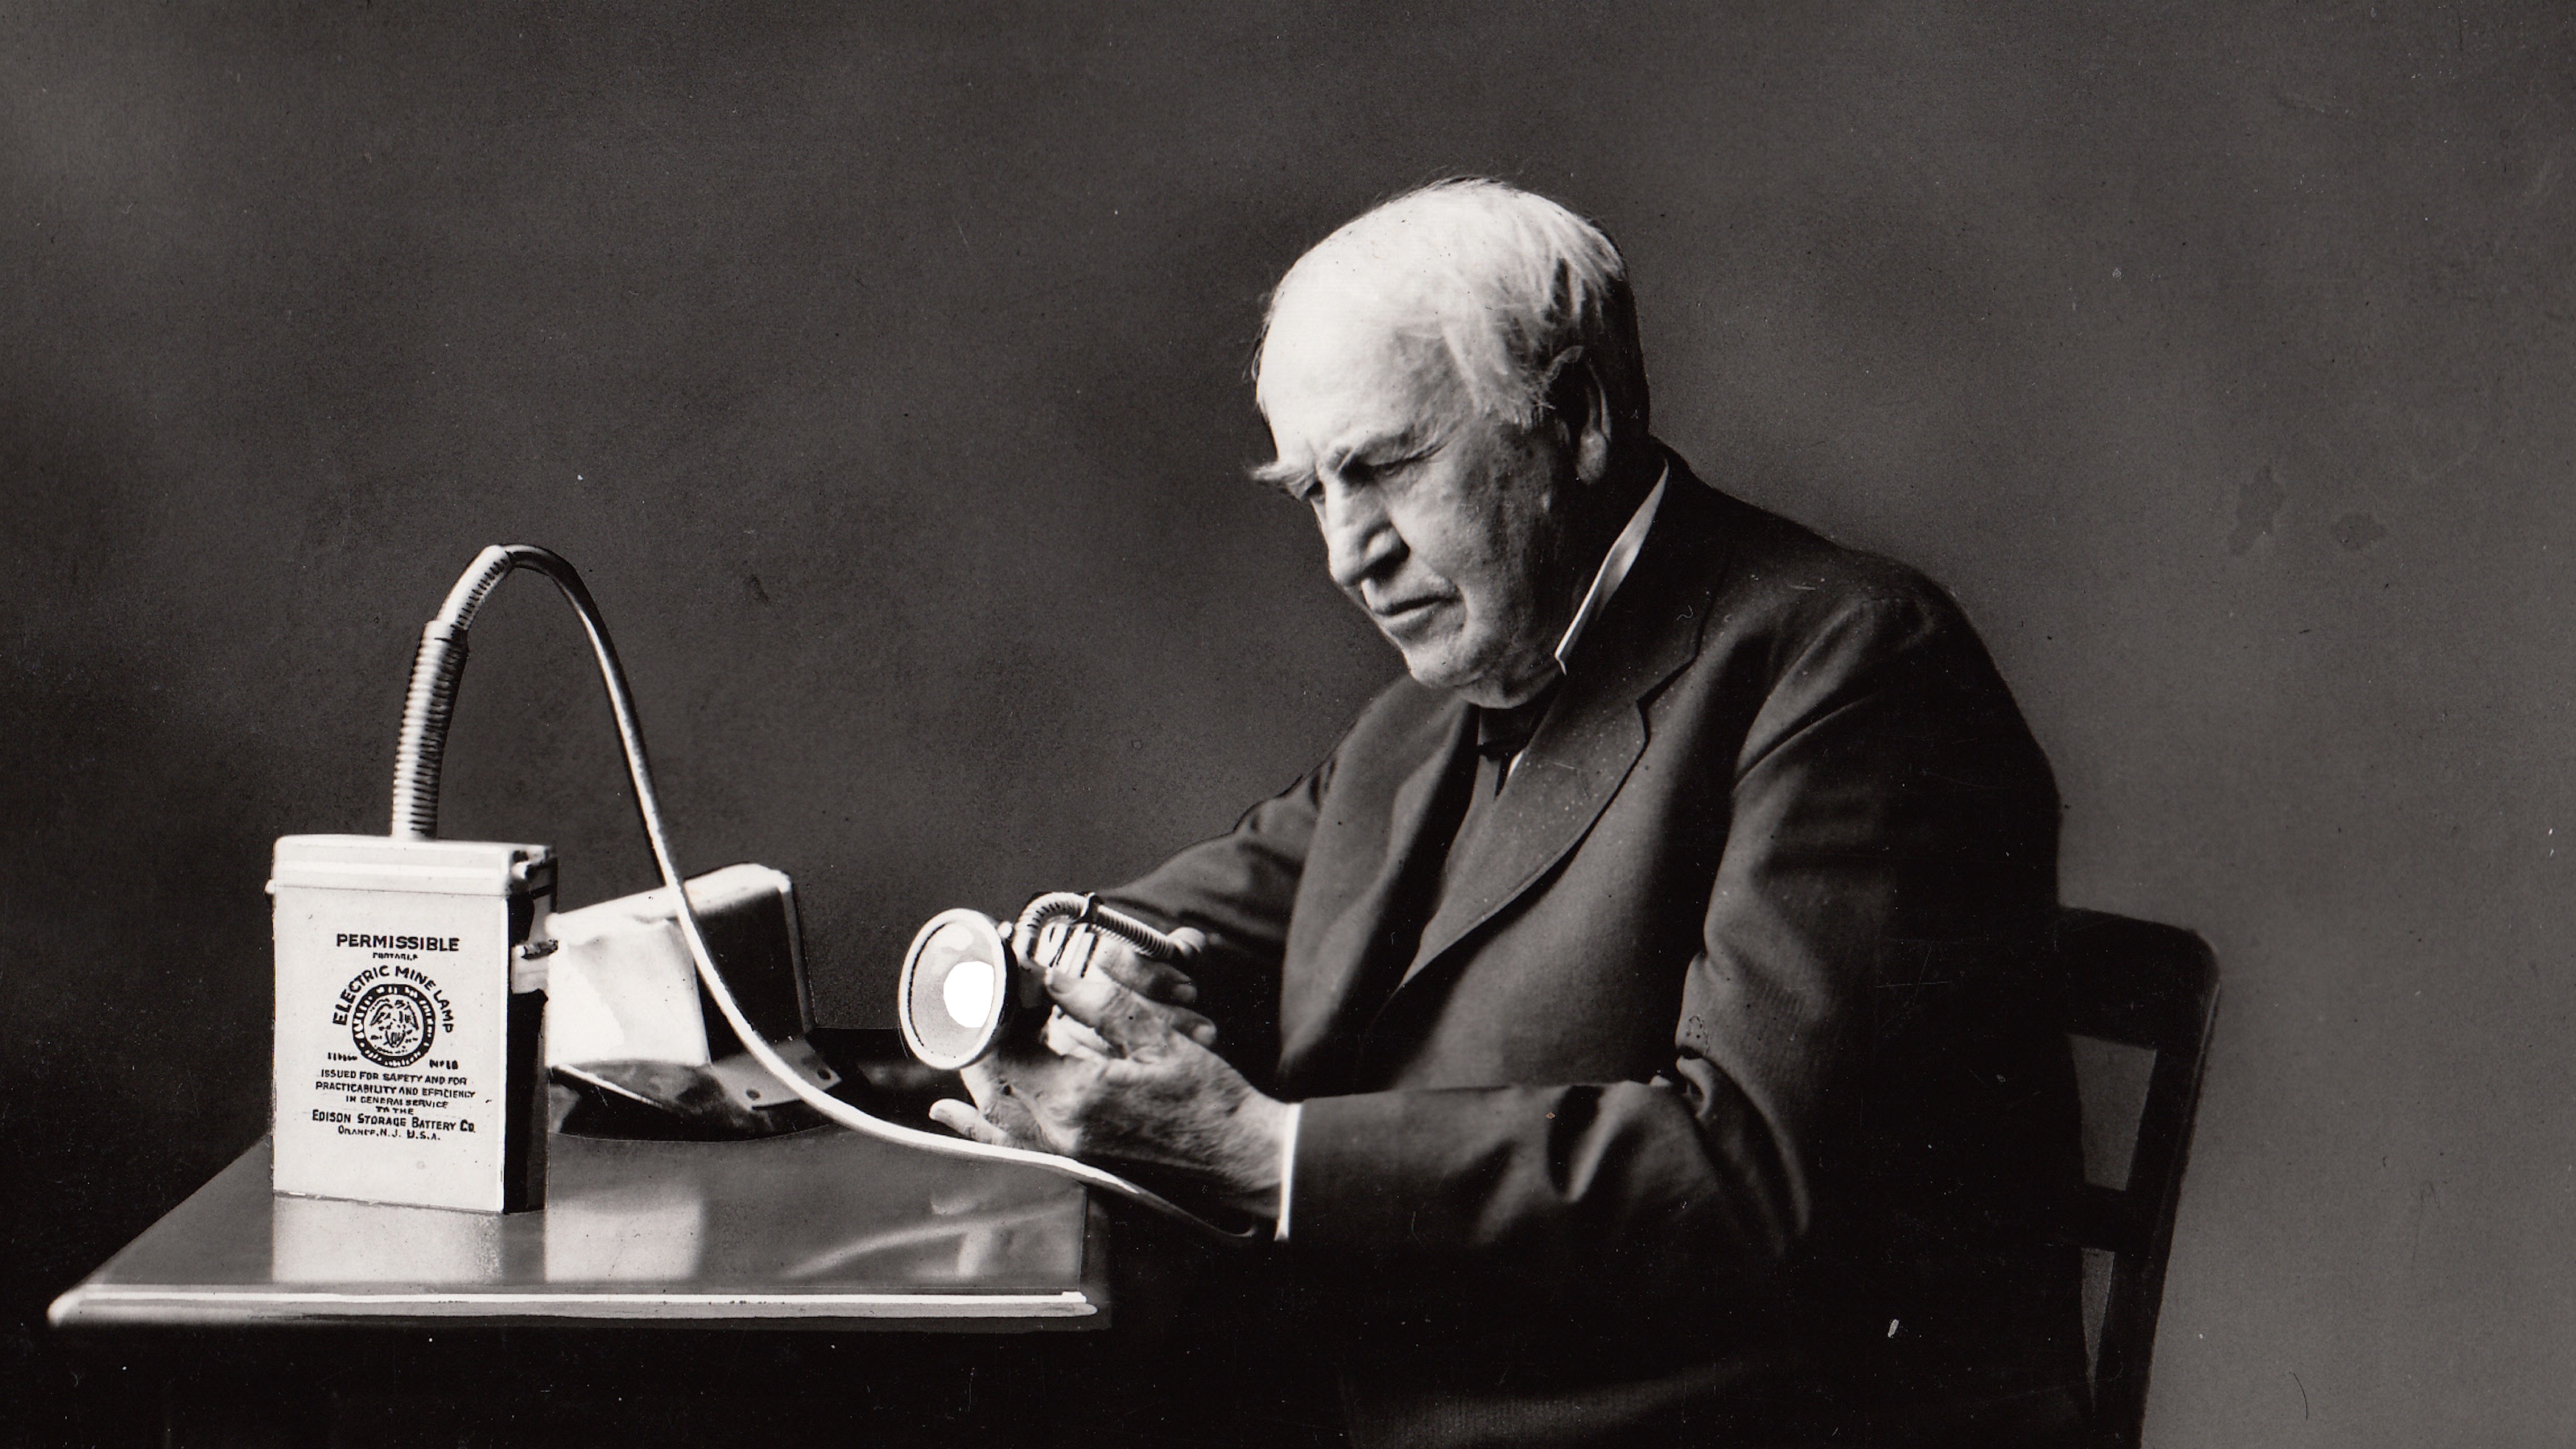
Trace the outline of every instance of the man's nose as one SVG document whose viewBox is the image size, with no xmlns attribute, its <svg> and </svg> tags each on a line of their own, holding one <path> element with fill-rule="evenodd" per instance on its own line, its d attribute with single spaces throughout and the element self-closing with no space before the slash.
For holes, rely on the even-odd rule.
<svg viewBox="0 0 2576 1449">
<path fill-rule="evenodd" d="M 1347 592 L 1356 592 L 1364 580 L 1385 575 L 1401 559 L 1405 546 L 1374 489 L 1354 488 L 1327 479 L 1321 484 L 1322 502 L 1318 521 L 1327 546 L 1329 571 L 1335 584 Z"/>
</svg>

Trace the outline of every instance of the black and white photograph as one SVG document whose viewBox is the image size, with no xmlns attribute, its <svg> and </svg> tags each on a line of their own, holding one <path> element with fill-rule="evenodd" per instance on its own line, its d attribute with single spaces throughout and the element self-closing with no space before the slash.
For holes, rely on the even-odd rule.
<svg viewBox="0 0 2576 1449">
<path fill-rule="evenodd" d="M 2073 3 L 461 4 L 0 4 L 0 1445 L 12 1449 L 902 1448 L 1710 1449 L 2555 1446 L 2576 1428 L 2576 603 L 2576 10 L 2544 0 Z"/>
</svg>

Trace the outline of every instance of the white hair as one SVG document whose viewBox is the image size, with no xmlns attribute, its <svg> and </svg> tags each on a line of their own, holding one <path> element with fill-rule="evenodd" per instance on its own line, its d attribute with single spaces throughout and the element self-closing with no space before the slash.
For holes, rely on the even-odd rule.
<svg viewBox="0 0 2576 1449">
<path fill-rule="evenodd" d="M 1554 201 L 1491 178 L 1462 177 L 1437 181 L 1383 203 L 1342 226 L 1300 258 L 1273 289 L 1265 316 L 1262 349 L 1283 312 L 1311 295 L 1331 294 L 1375 311 L 1403 334 L 1441 345 L 1472 404 L 1525 427 L 1535 423 L 1552 366 L 1568 348 L 1579 347 L 1603 389 L 1607 410 L 1625 439 L 1642 439 L 1649 423 L 1648 389 L 1625 260 L 1601 229 Z M 1254 370 L 1257 392 L 1263 354 L 1256 352 Z"/>
</svg>

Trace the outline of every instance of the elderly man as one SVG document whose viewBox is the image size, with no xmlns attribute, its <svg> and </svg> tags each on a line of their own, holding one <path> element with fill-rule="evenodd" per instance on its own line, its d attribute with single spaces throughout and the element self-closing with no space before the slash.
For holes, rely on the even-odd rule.
<svg viewBox="0 0 2576 1449">
<path fill-rule="evenodd" d="M 2057 804 L 2046 765 L 1968 623 L 1935 585 L 1711 490 L 1654 437 L 1624 261 L 1602 232 L 1552 202 L 1488 180 L 1422 188 L 1351 221 L 1296 263 L 1273 294 L 1256 387 L 1278 454 L 1259 474 L 1314 510 L 1334 579 L 1402 654 L 1406 669 L 1304 779 L 1111 898 L 1185 932 L 1196 983 L 1134 959 L 1049 986 L 1082 1031 L 990 1063 L 937 1117 L 967 1135 L 1145 1168 L 1276 1222 L 1277 1251 L 1326 1313 L 1356 1443 L 2066 1443 L 2084 1418 L 2075 1267 L 2030 1221 L 2076 1174 L 2073 1084 L 2043 943 L 2054 904 Z M 1198 1010 L 1254 994 L 1276 1002 L 1277 1059 L 1228 1061 Z"/>
</svg>

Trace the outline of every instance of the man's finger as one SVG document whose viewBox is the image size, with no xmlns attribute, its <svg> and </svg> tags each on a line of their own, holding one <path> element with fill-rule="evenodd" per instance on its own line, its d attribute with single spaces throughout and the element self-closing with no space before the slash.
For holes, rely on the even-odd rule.
<svg viewBox="0 0 2576 1449">
<path fill-rule="evenodd" d="M 1089 1028 L 1058 1010 L 1049 1014 L 1043 1034 L 1044 1044 L 1060 1056 L 1105 1059 L 1115 1054 L 1113 1047 Z"/>
<path fill-rule="evenodd" d="M 1027 1103 L 1016 1095 L 1003 1096 L 980 1114 L 966 1104 L 950 1099 L 932 1104 L 930 1115 L 935 1122 L 978 1142 L 1030 1151 L 1055 1151 Z"/>
<path fill-rule="evenodd" d="M 1149 958 L 1120 939 L 1079 926 L 1059 939 L 1062 943 L 1050 962 L 1093 970 L 1103 970 L 1151 1001 L 1185 1005 L 1196 1001 L 1199 992 L 1189 975 L 1179 965 Z M 1191 956 L 1204 944 L 1204 935 L 1186 928 L 1173 938 Z"/>
<path fill-rule="evenodd" d="M 967 1103 L 950 1098 L 932 1103 L 929 1112 L 931 1120 L 963 1137 L 988 1145 L 1008 1147 L 1014 1145 L 1002 1130 L 988 1121 Z"/>
<path fill-rule="evenodd" d="M 967 1064 L 960 1074 L 971 1095 L 976 1110 L 989 1110 L 1007 1097 L 1007 1082 L 997 1069 L 998 1063 L 992 1057 Z"/>
<path fill-rule="evenodd" d="M 1198 993 L 1195 984 L 1187 974 L 1172 964 L 1148 958 L 1121 946 L 1100 951 L 1094 958 L 1093 969 L 1104 970 L 1129 987 L 1151 1000 L 1185 1005 L 1196 1001 Z"/>
<path fill-rule="evenodd" d="M 1150 1002 L 1106 972 L 1094 971 L 1077 974 L 1059 967 L 1048 972 L 1047 987 L 1064 1013 L 1093 1031 L 1123 1055 L 1132 1057 L 1159 1048 L 1175 1033 L 1179 1009 Z"/>
</svg>

